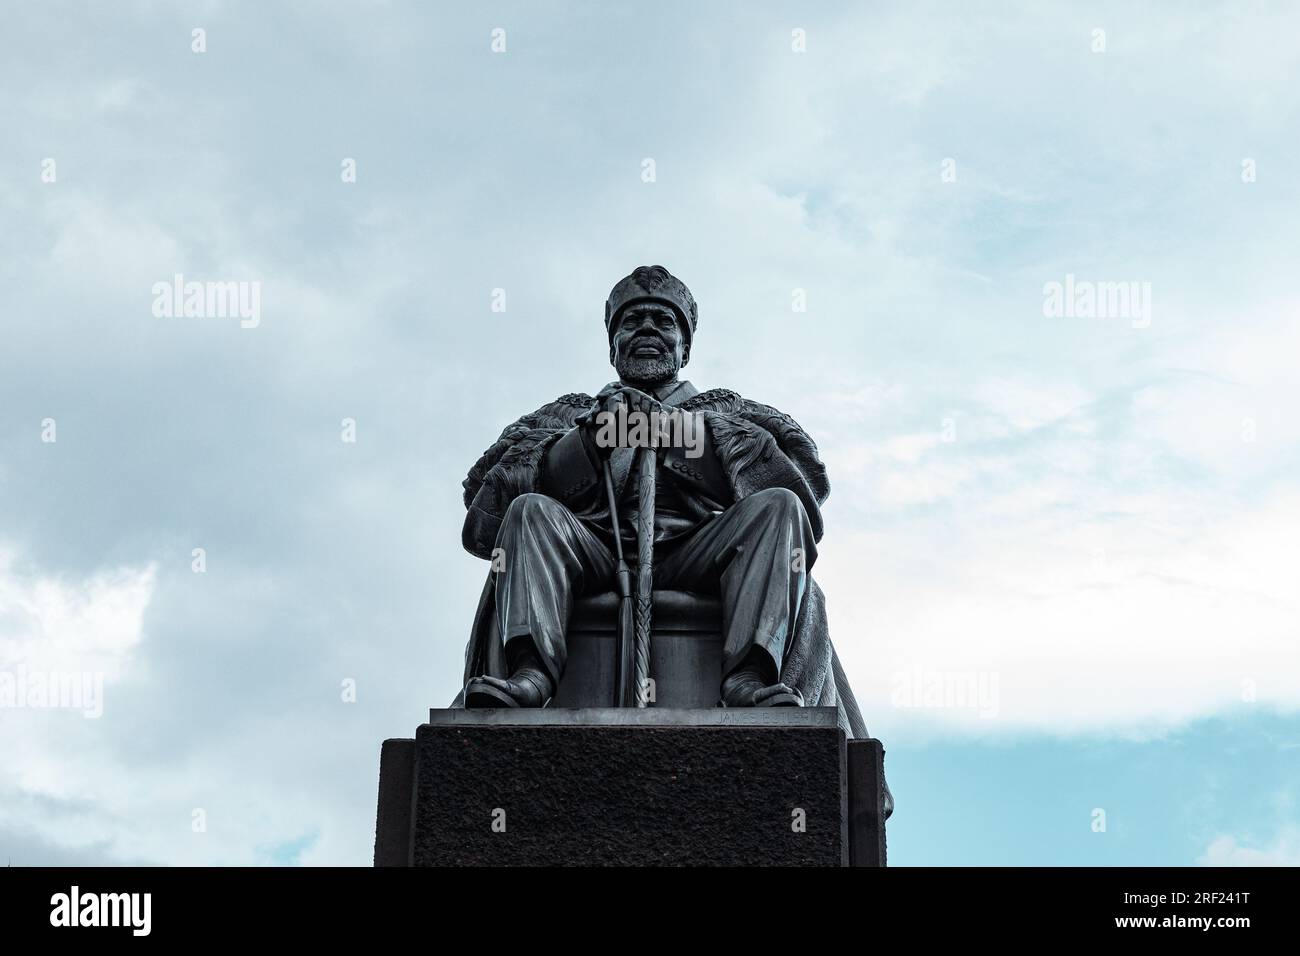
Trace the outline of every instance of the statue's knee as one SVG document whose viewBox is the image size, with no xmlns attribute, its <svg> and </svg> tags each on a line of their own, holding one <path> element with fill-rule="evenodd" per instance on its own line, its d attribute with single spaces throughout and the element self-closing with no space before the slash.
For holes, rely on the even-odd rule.
<svg viewBox="0 0 1300 956">
<path fill-rule="evenodd" d="M 535 493 L 525 493 L 512 500 L 505 514 L 503 526 L 508 527 L 528 526 L 533 527 L 550 523 L 554 509 L 564 507 L 553 499 L 543 494 Z"/>
<path fill-rule="evenodd" d="M 797 494 L 787 488 L 779 487 L 766 489 L 757 492 L 748 499 L 754 502 L 754 506 L 768 518 L 799 520 L 805 519 L 804 507 Z"/>
</svg>

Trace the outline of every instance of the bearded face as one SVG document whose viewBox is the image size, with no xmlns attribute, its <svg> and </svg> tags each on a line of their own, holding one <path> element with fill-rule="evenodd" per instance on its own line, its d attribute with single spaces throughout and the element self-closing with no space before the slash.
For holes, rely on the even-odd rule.
<svg viewBox="0 0 1300 956">
<path fill-rule="evenodd" d="M 671 382 L 689 358 L 689 347 L 685 343 L 676 313 L 666 306 L 655 303 L 640 303 L 626 307 L 612 326 L 611 360 L 622 382 L 638 387 L 651 387 Z"/>
</svg>

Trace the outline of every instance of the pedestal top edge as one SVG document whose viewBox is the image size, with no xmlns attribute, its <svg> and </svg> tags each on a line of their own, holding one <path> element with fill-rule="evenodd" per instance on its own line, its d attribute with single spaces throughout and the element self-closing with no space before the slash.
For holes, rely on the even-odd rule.
<svg viewBox="0 0 1300 956">
<path fill-rule="evenodd" d="M 487 709 L 435 708 L 430 710 L 429 724 L 436 726 L 584 726 L 599 727 L 622 726 L 666 727 L 757 727 L 834 728 L 838 726 L 837 711 L 834 707 L 725 708 L 680 709 L 674 708 L 548 708 L 535 709 Z"/>
</svg>

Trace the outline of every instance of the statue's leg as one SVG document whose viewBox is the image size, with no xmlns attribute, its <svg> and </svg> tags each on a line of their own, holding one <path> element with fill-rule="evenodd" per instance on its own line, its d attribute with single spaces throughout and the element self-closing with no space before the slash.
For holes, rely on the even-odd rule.
<svg viewBox="0 0 1300 956">
<path fill-rule="evenodd" d="M 575 593 L 580 593 L 587 581 L 606 581 L 613 576 L 613 559 L 605 545 L 560 502 L 542 494 L 525 494 L 513 500 L 508 508 L 499 531 L 494 554 L 495 596 L 498 629 L 503 641 L 510 675 L 486 675 L 473 681 L 466 695 L 466 706 L 509 706 L 508 702 L 492 704 L 492 688 L 514 698 L 516 705 L 539 706 L 552 695 L 567 662 L 565 636 Z M 479 693 L 471 702 L 471 690 Z"/>
<path fill-rule="evenodd" d="M 802 703 L 797 691 L 780 684 L 779 677 L 786 647 L 806 594 L 807 573 L 816 557 L 816 547 L 806 512 L 797 496 L 786 488 L 764 490 L 744 498 L 701 527 L 658 562 L 657 573 L 664 585 L 719 593 L 724 611 L 723 696 L 728 703 Z"/>
</svg>

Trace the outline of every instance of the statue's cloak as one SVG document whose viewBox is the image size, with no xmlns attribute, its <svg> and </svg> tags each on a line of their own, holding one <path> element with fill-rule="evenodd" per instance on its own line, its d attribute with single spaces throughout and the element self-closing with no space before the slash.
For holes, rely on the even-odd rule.
<svg viewBox="0 0 1300 956">
<path fill-rule="evenodd" d="M 690 397 L 671 404 L 684 411 L 700 414 L 735 501 L 768 488 L 788 488 L 801 499 L 817 541 L 823 534 L 820 507 L 829 495 L 829 481 L 813 441 L 793 419 L 772 407 L 756 403 L 724 388 L 697 393 L 690 387 Z M 512 500 L 525 493 L 545 493 L 541 463 L 547 450 L 575 427 L 575 420 L 594 406 L 597 399 L 585 394 L 568 394 L 511 424 L 475 464 L 463 484 L 467 517 L 463 531 L 463 544 L 470 553 L 489 560 L 505 513 Z M 808 706 L 836 706 L 840 724 L 849 738 L 866 738 L 868 730 L 829 637 L 824 594 L 809 574 L 808 590 L 781 668 L 781 681 L 798 688 Z M 466 653 L 465 681 L 479 675 L 508 676 L 496 620 L 493 575 L 489 573 L 480 599 Z M 463 691 L 451 706 L 463 706 Z"/>
</svg>

